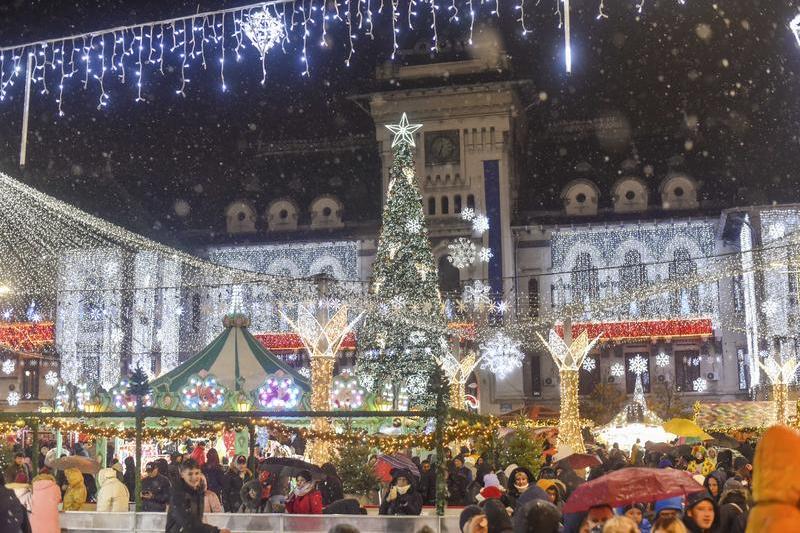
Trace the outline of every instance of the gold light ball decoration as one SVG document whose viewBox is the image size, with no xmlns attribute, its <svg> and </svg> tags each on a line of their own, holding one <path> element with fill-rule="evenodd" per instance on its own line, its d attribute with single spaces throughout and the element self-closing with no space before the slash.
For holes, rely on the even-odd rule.
<svg viewBox="0 0 800 533">
<path fill-rule="evenodd" d="M 186 429 L 191 428 L 192 426 L 192 421 L 190 420 L 186 419 L 182 421 L 181 426 Z"/>
<path fill-rule="evenodd" d="M 27 423 L 24 419 L 17 419 L 15 422 L 15 426 L 20 429 L 22 429 L 26 427 Z"/>
</svg>

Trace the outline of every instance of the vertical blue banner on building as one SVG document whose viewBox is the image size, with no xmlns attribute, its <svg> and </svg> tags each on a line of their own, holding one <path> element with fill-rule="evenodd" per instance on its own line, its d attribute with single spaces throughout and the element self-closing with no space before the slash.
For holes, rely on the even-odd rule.
<svg viewBox="0 0 800 533">
<path fill-rule="evenodd" d="M 499 160 L 489 160 L 483 162 L 484 168 L 484 179 L 486 210 L 486 214 L 489 220 L 488 244 L 493 254 L 488 266 L 489 285 L 493 294 L 502 294 L 503 289 L 502 270 L 502 236 Z"/>
</svg>

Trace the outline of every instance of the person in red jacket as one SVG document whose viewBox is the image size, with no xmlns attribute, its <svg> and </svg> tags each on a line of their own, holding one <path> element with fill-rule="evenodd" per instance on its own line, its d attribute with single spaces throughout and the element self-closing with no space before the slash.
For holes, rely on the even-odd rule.
<svg viewBox="0 0 800 533">
<path fill-rule="evenodd" d="M 296 478 L 296 487 L 287 498 L 285 502 L 285 508 L 287 513 L 296 514 L 322 514 L 322 495 L 316 488 L 316 486 L 309 471 L 301 471 Z"/>
</svg>

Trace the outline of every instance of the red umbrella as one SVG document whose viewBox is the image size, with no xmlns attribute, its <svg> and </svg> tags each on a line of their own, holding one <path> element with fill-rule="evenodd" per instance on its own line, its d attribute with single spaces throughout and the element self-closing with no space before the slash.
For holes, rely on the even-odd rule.
<svg viewBox="0 0 800 533">
<path fill-rule="evenodd" d="M 605 504 L 614 507 L 619 507 L 633 503 L 645 503 L 678 496 L 685 496 L 691 493 L 703 491 L 704 487 L 696 482 L 687 472 L 671 469 L 635 468 L 623 468 L 581 485 L 575 490 L 564 505 L 563 513 L 571 513 L 587 511 L 592 507 Z"/>
<path fill-rule="evenodd" d="M 602 465 L 602 462 L 597 455 L 585 453 L 574 453 L 558 461 L 558 465 L 563 465 L 574 470 L 586 468 L 591 468 Z"/>
<path fill-rule="evenodd" d="M 420 477 L 419 469 L 411 459 L 404 455 L 400 454 L 394 455 L 379 455 L 376 463 L 374 469 L 375 474 L 383 481 L 388 482 L 392 479 L 391 471 L 397 469 L 406 469 L 416 478 Z"/>
</svg>

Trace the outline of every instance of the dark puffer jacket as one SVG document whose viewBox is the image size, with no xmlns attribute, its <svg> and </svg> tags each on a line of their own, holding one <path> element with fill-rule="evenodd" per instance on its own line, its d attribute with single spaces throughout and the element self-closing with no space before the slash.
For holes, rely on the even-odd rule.
<svg viewBox="0 0 800 533">
<path fill-rule="evenodd" d="M 219 533 L 219 528 L 202 523 L 204 507 L 204 491 L 199 489 L 192 489 L 181 478 L 172 488 L 169 508 L 167 514 L 166 533 Z"/>
<path fill-rule="evenodd" d="M 415 479 L 408 470 L 401 469 L 393 472 L 393 479 L 389 491 L 384 498 L 379 511 L 379 515 L 420 515 L 422 510 L 422 497 L 415 487 Z M 410 484 L 408 491 L 404 494 L 397 493 L 396 498 L 391 501 L 388 500 L 389 493 L 396 484 L 398 477 L 404 477 Z"/>
</svg>

